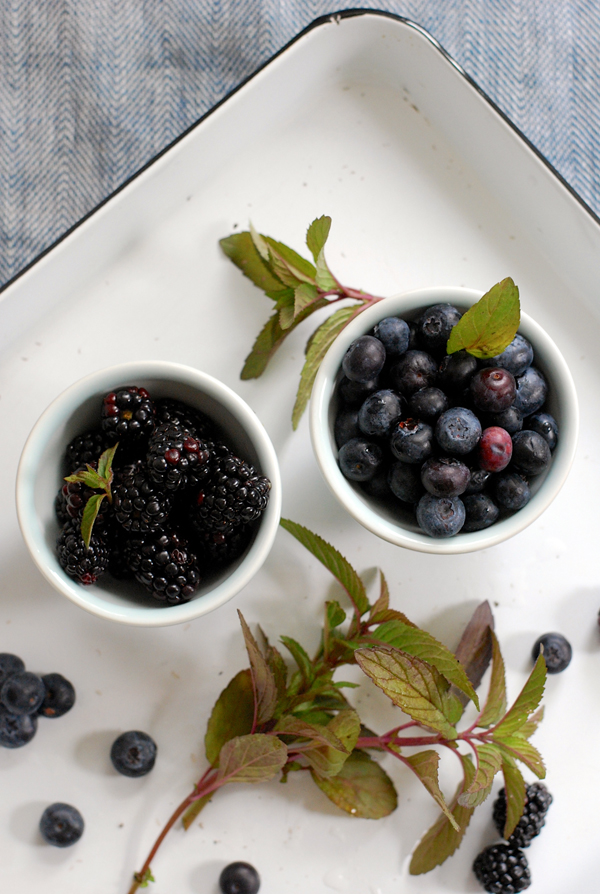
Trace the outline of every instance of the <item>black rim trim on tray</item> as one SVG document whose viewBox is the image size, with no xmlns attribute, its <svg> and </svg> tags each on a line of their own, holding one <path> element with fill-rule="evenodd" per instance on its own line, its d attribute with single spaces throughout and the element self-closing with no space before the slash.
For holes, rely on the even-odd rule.
<svg viewBox="0 0 600 894">
<path fill-rule="evenodd" d="M 156 154 L 112 192 L 78 220 L 53 242 L 44 249 L 0 288 L 0 295 L 65 240 L 78 228 L 122 191 L 196 128 L 269 65 L 314 29 L 325 25 L 338 24 L 343 19 L 366 15 L 390 19 L 400 22 L 417 31 L 430 42 L 447 61 L 492 108 L 500 117 L 546 167 L 595 222 L 600 225 L 600 218 L 572 186 L 564 178 L 540 151 L 462 67 L 425 28 L 405 17 L 388 11 L 353 8 L 320 16 L 312 22 L 230 91 L 210 109 Z"/>
</svg>

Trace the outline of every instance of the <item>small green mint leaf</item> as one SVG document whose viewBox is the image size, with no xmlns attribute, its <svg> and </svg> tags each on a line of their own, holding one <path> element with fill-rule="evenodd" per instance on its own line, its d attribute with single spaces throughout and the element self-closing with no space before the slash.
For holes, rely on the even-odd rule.
<svg viewBox="0 0 600 894">
<path fill-rule="evenodd" d="M 503 719 L 497 725 L 494 730 L 494 738 L 508 736 L 517 732 L 526 723 L 529 715 L 535 711 L 539 704 L 543 695 L 546 679 L 546 666 L 542 655 L 540 654 L 528 679 L 520 694 Z"/>
<path fill-rule="evenodd" d="M 503 834 L 505 839 L 508 839 L 515 829 L 523 813 L 526 799 L 526 787 L 524 778 L 512 759 L 507 755 L 503 755 L 503 760 L 502 769 L 505 786 L 505 792 L 507 808 L 506 811 L 506 819 Z"/>
<path fill-rule="evenodd" d="M 393 784 L 386 772 L 367 753 L 356 749 L 347 759 L 336 776 L 327 778 L 312 772 L 312 778 L 321 791 L 340 809 L 357 818 L 380 819 L 392 813 L 397 808 L 397 795 Z"/>
<path fill-rule="evenodd" d="M 110 484 L 112 481 L 113 474 L 112 469 L 112 465 L 116 451 L 118 447 L 118 442 L 102 453 L 98 461 L 98 469 L 97 469 L 99 477 L 105 480 Z"/>
<path fill-rule="evenodd" d="M 544 716 L 544 707 L 542 706 L 535 712 L 528 719 L 518 730 L 516 734 L 523 738 L 528 739 L 537 729 Z"/>
<path fill-rule="evenodd" d="M 269 249 L 267 244 L 263 237 L 256 231 L 252 223 L 250 222 L 249 226 L 253 244 L 263 261 L 269 263 Z"/>
<path fill-rule="evenodd" d="M 285 305 L 280 309 L 279 314 L 279 322 L 280 326 L 283 331 L 288 330 L 294 321 L 294 307 L 289 305 Z"/>
<path fill-rule="evenodd" d="M 269 237 L 263 237 L 268 244 L 271 261 L 275 270 L 280 270 L 285 271 L 286 276 L 290 281 L 285 283 L 288 285 L 296 285 L 303 281 L 314 285 L 315 281 L 316 269 L 312 264 L 288 246 Z M 292 283 L 292 279 L 296 280 L 295 284 Z"/>
<path fill-rule="evenodd" d="M 445 714 L 444 694 L 447 690 L 447 682 L 434 668 L 424 661 L 390 646 L 378 646 L 365 649 L 360 649 L 355 652 L 356 661 L 364 672 L 392 701 L 414 720 L 425 727 L 439 733 L 449 740 L 457 739 L 457 731 Z"/>
<path fill-rule="evenodd" d="M 287 747 L 277 736 L 255 733 L 236 737 L 226 742 L 220 750 L 217 778 L 221 784 L 232 783 L 256 783 L 266 781 L 274 777 L 283 767 L 287 759 Z"/>
<path fill-rule="evenodd" d="M 318 535 L 303 526 L 288 519 L 281 519 L 280 525 L 294 536 L 316 558 L 322 563 L 339 582 L 346 591 L 356 610 L 362 615 L 369 610 L 369 604 L 364 584 L 358 574 L 350 564 L 337 550 Z"/>
<path fill-rule="evenodd" d="M 328 237 L 331 225 L 331 217 L 324 215 L 312 221 L 307 231 L 306 238 L 306 243 L 313 256 L 316 264 L 319 256 L 323 249 Z"/>
<path fill-rule="evenodd" d="M 208 723 L 204 741 L 207 760 L 213 767 L 217 766 L 221 749 L 226 742 L 238 736 L 250 733 L 254 718 L 254 692 L 250 669 L 245 669 L 237 673 L 219 696 L 213 708 Z"/>
<path fill-rule="evenodd" d="M 184 813 L 182 819 L 182 823 L 186 831 L 188 830 L 203 809 L 212 799 L 212 792 L 195 800 L 187 809 Z"/>
<path fill-rule="evenodd" d="M 291 331 L 312 313 L 328 304 L 327 299 L 321 299 L 308 307 L 296 317 L 288 329 L 283 330 L 279 323 L 279 310 L 271 316 L 257 337 L 250 353 L 246 359 L 240 376 L 242 380 L 260 377 L 266 368 L 271 358 Z M 289 290 L 292 296 L 294 290 Z"/>
<path fill-rule="evenodd" d="M 286 636 L 280 636 L 281 641 L 291 654 L 299 669 L 306 686 L 310 686 L 314 679 L 314 670 L 312 664 L 308 655 L 302 646 L 295 640 Z"/>
<path fill-rule="evenodd" d="M 477 303 L 467 310 L 452 330 L 447 345 L 447 352 L 451 354 L 462 349 L 479 358 L 492 357 L 502 352 L 514 339 L 520 323 L 520 313 L 519 290 L 511 278 L 506 278 L 492 287 Z"/>
<path fill-rule="evenodd" d="M 279 699 L 283 698 L 286 692 L 287 676 L 287 667 L 283 658 L 277 648 L 271 645 L 259 625 L 258 630 L 260 641 L 260 649 L 265 658 L 273 676 L 276 686 Z"/>
<path fill-rule="evenodd" d="M 474 689 L 478 688 L 492 658 L 492 650 L 491 631 L 494 626 L 494 619 L 488 602 L 484 601 L 477 607 L 465 629 L 455 652 L 455 656 L 464 668 L 468 677 L 472 684 Z M 467 702 L 467 697 L 459 691 L 454 690 L 464 707 Z"/>
<path fill-rule="evenodd" d="M 99 512 L 100 505 L 106 494 L 97 494 L 91 496 L 86 503 L 82 516 L 81 527 L 81 534 L 86 547 L 89 548 L 94 524 Z"/>
<path fill-rule="evenodd" d="M 64 480 L 68 482 L 79 482 L 93 490 L 104 489 L 104 479 L 100 477 L 97 471 L 88 465 L 87 469 L 79 471 L 71 475 L 65 477 Z"/>
<path fill-rule="evenodd" d="M 488 728 L 496 723 L 503 717 L 507 707 L 504 663 L 497 638 L 491 631 L 493 652 L 492 661 L 492 671 L 488 696 L 484 707 L 477 721 L 477 725 L 484 728 Z"/>
<path fill-rule="evenodd" d="M 444 797 L 439 786 L 438 771 L 440 755 L 435 751 L 431 750 L 426 750 L 415 754 L 405 760 L 441 809 L 457 832 L 461 830 L 456 820 L 446 804 Z"/>
<path fill-rule="evenodd" d="M 282 735 L 292 735 L 312 744 L 310 748 L 303 748 L 302 752 L 304 757 L 315 772 L 320 776 L 333 776 L 337 775 L 355 746 L 360 730 L 360 719 L 353 709 L 342 710 L 324 726 L 312 723 L 293 717 L 284 718 L 275 726 L 275 732 Z M 289 750 L 294 751 L 294 744 L 288 744 Z"/>
<path fill-rule="evenodd" d="M 226 256 L 258 287 L 266 291 L 279 291 L 285 286 L 270 268 L 267 262 L 263 259 L 253 243 L 251 232 L 245 231 L 221 239 L 219 243 Z"/>
<path fill-rule="evenodd" d="M 148 887 L 150 882 L 155 882 L 155 879 L 152 874 L 149 867 L 141 876 L 139 873 L 134 873 L 134 879 L 138 884 L 139 887 L 144 888 Z"/>
<path fill-rule="evenodd" d="M 346 613 L 336 600 L 325 602 L 326 610 L 326 622 L 329 629 L 334 629 L 343 623 L 346 619 Z"/>
<path fill-rule="evenodd" d="M 275 679 L 265 657 L 261 652 L 241 612 L 238 609 L 238 614 L 242 628 L 246 648 L 250 662 L 256 707 L 256 722 L 260 724 L 265 723 L 273 717 L 278 700 L 278 692 Z"/>
<path fill-rule="evenodd" d="M 494 735 L 494 743 L 503 755 L 507 755 L 519 761 L 529 768 L 537 777 L 541 779 L 545 778 L 546 772 L 542 757 L 537 749 L 527 740 L 519 736 L 504 736 L 500 738 Z"/>
<path fill-rule="evenodd" d="M 319 254 L 316 264 L 316 285 L 323 291 L 327 291 L 339 289 L 339 284 L 333 276 L 327 264 L 323 250 Z"/>
<path fill-rule="evenodd" d="M 477 767 L 475 776 L 470 785 L 459 797 L 459 802 L 466 807 L 476 807 L 486 799 L 490 792 L 496 774 L 502 766 L 502 753 L 496 745 L 491 743 L 474 745 L 477 761 Z"/>
<path fill-rule="evenodd" d="M 377 600 L 371 608 L 369 615 L 369 623 L 377 623 L 378 616 L 388 611 L 390 598 L 389 589 L 384 573 L 380 569 L 380 594 Z"/>
<path fill-rule="evenodd" d="M 474 808 L 463 807 L 458 801 L 462 793 L 471 783 L 475 775 L 475 769 L 469 756 L 457 753 L 463 764 L 464 779 L 460 783 L 454 796 L 448 808 L 454 819 L 456 824 L 451 823 L 446 815 L 442 814 L 420 841 L 413 853 L 409 869 L 410 875 L 417 875 L 426 873 L 440 865 L 457 850 L 469 824 Z"/>
<path fill-rule="evenodd" d="M 292 415 L 292 424 L 295 431 L 310 398 L 314 381 L 320 365 L 330 347 L 340 333 L 357 312 L 356 305 L 338 309 L 313 333 L 301 374 L 300 382 Z"/>
<path fill-rule="evenodd" d="M 303 283 L 294 289 L 294 318 L 304 310 L 318 299 L 318 292 L 316 287 L 307 283 Z"/>
</svg>

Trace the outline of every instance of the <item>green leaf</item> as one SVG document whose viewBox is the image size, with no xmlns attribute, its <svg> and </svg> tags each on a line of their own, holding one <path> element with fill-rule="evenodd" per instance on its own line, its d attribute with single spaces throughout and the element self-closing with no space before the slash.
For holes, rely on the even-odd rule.
<svg viewBox="0 0 600 894">
<path fill-rule="evenodd" d="M 546 666 L 542 655 L 540 654 L 528 679 L 520 694 L 513 705 L 494 730 L 494 738 L 505 737 L 517 732 L 526 722 L 529 716 L 538 706 L 544 691 L 546 679 Z"/>
<path fill-rule="evenodd" d="M 477 721 L 477 725 L 484 728 L 490 727 L 496 723 L 503 717 L 507 707 L 506 695 L 505 672 L 504 663 L 497 638 L 492 631 L 492 670 L 489 690 L 485 705 Z"/>
<path fill-rule="evenodd" d="M 254 244 L 251 233 L 247 231 L 239 232 L 222 239 L 219 243 L 224 253 L 255 285 L 265 291 L 277 291 L 285 287 L 280 279 L 274 274 L 262 257 Z"/>
<path fill-rule="evenodd" d="M 290 533 L 322 563 L 339 582 L 346 591 L 358 613 L 362 615 L 369 610 L 369 604 L 364 584 L 359 576 L 349 563 L 337 550 L 318 535 L 312 532 L 306 527 L 287 519 L 281 519 L 280 524 Z"/>
<path fill-rule="evenodd" d="M 397 808 L 397 795 L 392 782 L 383 769 L 367 754 L 360 750 L 356 750 L 347 758 L 337 776 L 326 778 L 312 772 L 312 778 L 321 791 L 339 808 L 356 817 L 368 819 L 380 819 L 392 813 Z"/>
<path fill-rule="evenodd" d="M 92 495 L 88 500 L 83 510 L 81 525 L 81 532 L 86 548 L 89 548 L 94 523 L 98 515 L 102 500 L 107 496 L 105 493 Z"/>
<path fill-rule="evenodd" d="M 323 249 L 328 237 L 331 225 L 331 217 L 323 215 L 320 218 L 314 219 L 308 228 L 306 236 L 306 242 L 307 246 L 311 252 L 316 263 L 319 255 Z"/>
<path fill-rule="evenodd" d="M 545 778 L 546 772 L 542 757 L 537 749 L 527 740 L 516 735 L 499 738 L 494 737 L 494 743 L 502 753 L 522 762 L 540 779 Z"/>
<path fill-rule="evenodd" d="M 469 756 L 459 755 L 463 765 L 464 778 L 459 785 L 449 807 L 459 831 L 450 822 L 446 815 L 442 814 L 421 840 L 413 853 L 409 869 L 411 876 L 425 873 L 440 865 L 457 850 L 460 844 L 475 808 L 464 807 L 458 802 L 463 791 L 468 788 L 475 775 L 475 769 Z"/>
<path fill-rule="evenodd" d="M 265 235 L 264 239 L 268 245 L 272 264 L 276 258 L 279 264 L 283 264 L 290 275 L 298 280 L 314 284 L 316 271 L 314 265 L 307 260 L 290 247 Z"/>
<path fill-rule="evenodd" d="M 346 619 L 346 613 L 336 600 L 325 602 L 326 610 L 326 622 L 329 628 L 332 629 L 342 624 Z"/>
<path fill-rule="evenodd" d="M 68 482 L 79 482 L 92 489 L 104 489 L 105 479 L 101 478 L 97 471 L 90 466 L 88 466 L 85 470 L 79 471 L 70 475 L 65 477 L 64 480 Z"/>
<path fill-rule="evenodd" d="M 486 799 L 490 792 L 496 774 L 502 766 L 502 755 L 499 749 L 492 743 L 474 745 L 477 759 L 477 767 L 475 776 L 470 785 L 460 796 L 459 800 L 462 805 L 468 807 L 476 807 Z"/>
<path fill-rule="evenodd" d="M 390 597 L 388 584 L 383 572 L 380 569 L 380 594 L 377 600 L 371 608 L 369 615 L 369 623 L 379 623 L 379 616 L 389 610 L 389 605 Z"/>
<path fill-rule="evenodd" d="M 357 650 L 354 655 L 360 667 L 386 695 L 410 717 L 422 725 L 441 734 L 446 738 L 452 740 L 457 738 L 457 731 L 445 714 L 444 696 L 448 686 L 436 669 L 420 659 L 392 647 L 383 646 Z"/>
<path fill-rule="evenodd" d="M 528 739 L 537 729 L 544 716 L 544 707 L 542 706 L 533 714 L 529 718 L 518 730 L 516 735 Z"/>
<path fill-rule="evenodd" d="M 274 729 L 278 735 L 291 736 L 300 741 L 288 743 L 288 749 L 293 753 L 296 749 L 295 744 L 299 745 L 302 754 L 313 770 L 321 776 L 333 776 L 338 773 L 352 750 L 357 738 L 360 727 L 360 722 L 356 714 L 355 733 L 351 747 L 347 747 L 345 743 L 340 739 L 330 724 L 326 726 L 308 722 L 303 719 L 289 715 L 280 719 Z M 341 732 L 347 733 L 346 727 L 340 726 Z M 344 713 L 355 714 L 352 710 Z"/>
<path fill-rule="evenodd" d="M 112 481 L 112 465 L 116 451 L 119 445 L 117 443 L 103 452 L 99 458 L 98 463 L 98 475 L 103 479 Z"/>
<path fill-rule="evenodd" d="M 291 654 L 297 664 L 305 684 L 309 686 L 314 679 L 314 671 L 311 660 L 302 646 L 295 640 L 286 636 L 280 636 L 281 641 L 286 647 Z"/>
<path fill-rule="evenodd" d="M 433 665 L 449 682 L 453 683 L 472 700 L 478 706 L 478 698 L 464 670 L 453 653 L 426 631 L 398 620 L 392 620 L 381 624 L 377 629 L 375 635 L 377 639 L 402 650 Z"/>
<path fill-rule="evenodd" d="M 246 380 L 260 377 L 274 354 L 291 331 L 312 313 L 329 304 L 326 299 L 320 299 L 300 313 L 286 331 L 282 329 L 279 322 L 279 310 L 271 316 L 259 334 L 250 353 L 247 357 L 241 373 L 241 379 Z M 291 295 L 294 291 L 290 290 Z"/>
<path fill-rule="evenodd" d="M 139 873 L 134 873 L 134 879 L 138 884 L 139 888 L 147 888 L 150 882 L 155 882 L 155 879 L 149 867 L 141 876 Z"/>
<path fill-rule="evenodd" d="M 250 232 L 253 244 L 263 260 L 268 264 L 270 261 L 268 245 L 263 237 L 256 230 L 250 221 Z"/>
<path fill-rule="evenodd" d="M 194 801 L 187 809 L 184 813 L 182 819 L 182 823 L 186 831 L 188 830 L 200 813 L 206 804 L 209 803 L 212 798 L 212 792 Z"/>
<path fill-rule="evenodd" d="M 255 733 L 234 738 L 224 744 L 220 752 L 217 779 L 222 783 L 254 783 L 267 781 L 275 776 L 283 767 L 287 759 L 287 748 L 283 742 L 275 736 L 265 734 Z"/>
<path fill-rule="evenodd" d="M 339 284 L 333 276 L 327 264 L 323 250 L 321 251 L 316 262 L 316 284 L 322 291 L 339 290 Z"/>
<path fill-rule="evenodd" d="M 294 290 L 294 316 L 298 316 L 305 309 L 317 301 L 318 297 L 317 287 L 304 283 Z"/>
<path fill-rule="evenodd" d="M 300 382 L 292 415 L 293 428 L 296 429 L 310 398 L 314 381 L 320 365 L 328 350 L 339 334 L 356 313 L 356 306 L 351 306 L 338 309 L 320 325 L 313 335 L 301 374 Z"/>
<path fill-rule="evenodd" d="M 440 756 L 436 751 L 430 750 L 426 750 L 415 754 L 405 760 L 441 809 L 457 832 L 460 830 L 457 822 L 446 804 L 445 800 L 439 786 L 438 769 Z"/>
<path fill-rule="evenodd" d="M 241 612 L 238 609 L 238 614 L 242 628 L 246 648 L 250 662 L 256 708 L 256 722 L 261 725 L 272 718 L 278 701 L 278 693 L 275 679 L 265 657 L 261 652 Z"/>
<path fill-rule="evenodd" d="M 219 753 L 226 742 L 236 737 L 251 732 L 254 718 L 254 694 L 251 673 L 249 669 L 244 669 L 235 676 L 221 693 L 214 706 L 209 719 L 205 736 L 205 750 L 207 759 L 212 766 L 216 766 L 219 759 Z"/>
<path fill-rule="evenodd" d="M 447 345 L 448 355 L 462 349 L 479 358 L 492 357 L 500 353 L 510 344 L 517 332 L 520 321 L 520 313 L 519 290 L 511 278 L 506 278 L 492 287 L 477 303 L 467 310 L 452 330 Z"/>
<path fill-rule="evenodd" d="M 524 809 L 526 798 L 526 786 L 522 774 L 516 766 L 513 760 L 504 754 L 502 768 L 505 786 L 506 804 L 507 802 L 506 819 L 503 834 L 504 838 L 508 839 L 516 827 L 522 815 Z"/>
<path fill-rule="evenodd" d="M 261 651 L 265 658 L 275 681 L 279 700 L 285 695 L 286 689 L 288 671 L 284 660 L 277 648 L 270 644 L 261 627 L 258 625 L 258 633 L 261 641 L 260 646 Z"/>
</svg>

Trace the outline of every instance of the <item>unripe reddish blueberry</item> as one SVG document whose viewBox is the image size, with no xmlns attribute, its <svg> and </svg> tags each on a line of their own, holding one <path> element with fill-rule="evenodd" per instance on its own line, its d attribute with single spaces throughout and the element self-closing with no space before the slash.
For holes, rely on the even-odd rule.
<svg viewBox="0 0 600 894">
<path fill-rule="evenodd" d="M 479 464 L 481 469 L 491 472 L 499 472 L 506 468 L 510 461 L 512 456 L 513 445 L 511 437 L 507 431 L 500 427 L 496 426 L 492 426 L 484 429 L 479 445 Z"/>
</svg>

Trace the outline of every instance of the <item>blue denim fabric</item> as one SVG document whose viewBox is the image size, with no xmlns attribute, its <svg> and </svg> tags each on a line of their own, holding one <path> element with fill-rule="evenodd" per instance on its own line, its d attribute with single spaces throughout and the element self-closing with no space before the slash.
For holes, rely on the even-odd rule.
<svg viewBox="0 0 600 894">
<path fill-rule="evenodd" d="M 5 0 L 0 5 L 0 283 L 5 283 L 68 228 L 318 16 L 359 5 L 403 15 L 427 29 L 519 127 L 593 209 L 600 214 L 600 3 L 596 0 L 368 0 L 144 0 Z"/>
</svg>

